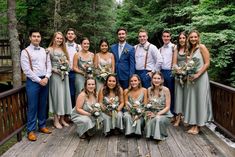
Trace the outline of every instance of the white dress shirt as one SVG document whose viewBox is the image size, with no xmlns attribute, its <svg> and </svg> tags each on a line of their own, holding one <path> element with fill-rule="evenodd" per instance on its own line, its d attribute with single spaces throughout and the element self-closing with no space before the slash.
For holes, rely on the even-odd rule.
<svg viewBox="0 0 235 157">
<path fill-rule="evenodd" d="M 126 43 L 126 42 L 122 43 L 123 44 L 119 43 L 118 45 L 118 47 L 119 59 L 121 57 L 124 47 Z"/>
<path fill-rule="evenodd" d="M 50 78 L 51 74 L 51 66 L 50 55 L 46 53 L 45 49 L 41 47 L 36 47 L 40 49 L 38 50 L 34 50 L 36 49 L 34 45 L 31 44 L 26 48 L 28 52 L 31 59 L 33 72 L 32 70 L 31 70 L 29 58 L 26 51 L 24 50 L 22 50 L 21 55 L 21 66 L 23 71 L 26 76 L 34 82 L 35 82 L 39 83 L 41 80 L 40 76 L 44 76 L 48 78 Z"/>
<path fill-rule="evenodd" d="M 136 66 L 136 70 L 143 70 L 148 70 L 154 72 L 160 70 L 161 65 L 163 61 L 162 62 L 162 57 L 158 49 L 155 45 L 148 43 L 150 42 L 147 42 L 143 45 L 139 45 L 141 44 L 135 45 L 135 51 L 136 49 L 135 56 Z M 145 63 L 147 51 L 146 50 L 148 46 L 149 46 L 147 59 L 146 68 L 146 69 L 145 68 Z M 149 45 L 150 44 L 150 47 Z"/>
<path fill-rule="evenodd" d="M 80 45 L 75 43 L 75 42 L 72 43 L 66 42 L 66 47 L 69 55 L 70 69 L 72 69 L 73 65 L 73 60 L 75 53 L 81 51 L 81 46 Z"/>
<path fill-rule="evenodd" d="M 175 44 L 174 46 L 174 44 L 170 42 L 171 43 L 166 44 L 168 45 L 164 45 L 160 48 L 160 52 L 163 58 L 163 60 L 162 69 L 167 70 L 171 70 L 172 66 L 173 52 Z"/>
</svg>

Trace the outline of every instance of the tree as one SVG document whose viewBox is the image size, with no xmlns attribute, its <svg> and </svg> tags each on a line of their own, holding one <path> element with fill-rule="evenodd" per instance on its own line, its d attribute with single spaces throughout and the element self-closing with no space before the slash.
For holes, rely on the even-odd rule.
<svg viewBox="0 0 235 157">
<path fill-rule="evenodd" d="M 13 86 L 14 88 L 20 86 L 21 84 L 21 77 L 20 60 L 20 46 L 19 48 L 20 43 L 18 39 L 17 22 L 15 11 L 16 7 L 16 1 L 14 0 L 7 0 L 8 9 L 7 13 L 8 21 L 8 30 L 10 45 L 10 49 L 12 58 L 12 62 L 13 66 L 12 65 L 13 75 Z"/>
</svg>

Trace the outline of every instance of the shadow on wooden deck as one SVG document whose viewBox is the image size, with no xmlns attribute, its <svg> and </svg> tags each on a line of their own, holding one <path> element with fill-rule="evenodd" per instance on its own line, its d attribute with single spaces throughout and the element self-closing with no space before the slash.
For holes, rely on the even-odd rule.
<svg viewBox="0 0 235 157">
<path fill-rule="evenodd" d="M 228 146 L 221 140 L 211 131 L 207 128 L 203 127 L 199 135 L 190 135 L 185 132 L 186 127 L 182 127 L 176 128 L 171 125 L 168 131 L 169 135 L 166 141 L 157 142 L 153 140 L 148 140 L 143 137 L 139 139 L 135 138 L 127 138 L 123 135 L 116 136 L 104 137 L 100 131 L 93 137 L 90 140 L 86 139 L 81 139 L 77 136 L 74 124 L 61 130 L 56 129 L 50 125 L 50 127 L 53 131 L 53 133 L 49 135 L 38 133 L 38 140 L 35 142 L 29 142 L 26 137 L 20 142 L 16 144 L 5 153 L 2 157 L 60 157 L 64 156 L 67 157 L 202 157 L 206 156 L 229 157 L 235 157 L 235 149 Z"/>
</svg>

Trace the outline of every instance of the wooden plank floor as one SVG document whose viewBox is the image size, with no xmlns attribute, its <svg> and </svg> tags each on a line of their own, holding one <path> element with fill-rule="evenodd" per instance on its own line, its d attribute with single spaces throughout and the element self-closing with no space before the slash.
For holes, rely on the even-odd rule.
<svg viewBox="0 0 235 157">
<path fill-rule="evenodd" d="M 86 139 L 81 139 L 77 136 L 74 124 L 69 127 L 60 130 L 50 127 L 53 131 L 53 133 L 49 135 L 38 133 L 38 140 L 35 142 L 30 142 L 25 138 L 20 142 L 16 144 L 5 153 L 2 157 L 68 157 L 235 157 L 235 149 L 228 146 L 222 141 L 211 131 L 207 128 L 203 127 L 199 135 L 190 135 L 185 132 L 186 127 L 181 127 L 177 128 L 170 126 L 168 130 L 169 136 L 166 141 L 157 142 L 153 140 L 148 140 L 144 138 L 137 138 L 131 137 L 127 138 L 123 135 L 104 137 L 100 131 L 93 137 L 90 140 Z"/>
</svg>

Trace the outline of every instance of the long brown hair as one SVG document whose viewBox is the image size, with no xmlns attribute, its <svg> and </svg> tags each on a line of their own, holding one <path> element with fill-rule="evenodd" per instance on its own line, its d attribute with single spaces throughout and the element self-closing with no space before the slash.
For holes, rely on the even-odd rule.
<svg viewBox="0 0 235 157">
<path fill-rule="evenodd" d="M 126 94 L 127 94 L 133 89 L 130 84 L 132 78 L 135 77 L 139 80 L 139 83 L 138 88 L 141 88 L 142 86 L 140 77 L 136 74 L 133 74 L 129 79 L 129 86 L 127 90 L 128 90 Z"/>
<path fill-rule="evenodd" d="M 121 94 L 120 90 L 120 86 L 118 82 L 117 78 L 115 74 L 109 74 L 107 77 L 103 87 L 103 92 L 104 96 L 108 96 L 110 94 L 110 90 L 107 84 L 108 83 L 108 79 L 111 77 L 114 77 L 116 81 L 116 85 L 113 90 L 115 94 L 115 96 L 120 96 L 120 92 Z"/>
<path fill-rule="evenodd" d="M 150 92 L 150 96 L 154 96 L 154 92 L 155 86 L 152 81 L 154 76 L 157 75 L 159 75 L 163 81 L 162 82 L 159 88 L 159 93 L 158 97 L 159 97 L 162 95 L 160 94 L 163 88 L 164 78 L 163 74 L 159 71 L 157 71 L 153 73 L 152 76 L 151 83 Z"/>
<path fill-rule="evenodd" d="M 69 57 L 68 52 L 66 48 L 65 42 L 65 38 L 62 33 L 63 32 L 55 32 L 51 41 L 49 45 L 49 47 L 50 47 L 54 48 L 54 43 L 56 36 L 57 34 L 58 36 L 58 34 L 62 36 L 63 40 L 61 45 L 60 46 L 66 57 L 69 62 Z"/>
<path fill-rule="evenodd" d="M 88 77 L 88 79 L 87 77 L 84 83 L 84 87 L 82 91 L 84 91 L 87 97 L 89 96 L 89 93 L 87 89 L 87 84 L 88 80 L 94 80 L 95 84 L 95 88 L 93 92 L 93 96 L 96 98 L 97 98 L 97 94 L 96 89 L 97 91 L 96 87 L 97 88 L 96 80 L 92 77 Z"/>
<path fill-rule="evenodd" d="M 185 39 L 184 51 L 186 59 L 187 61 L 187 57 L 189 52 L 188 51 L 187 40 L 188 38 L 186 32 L 180 32 L 177 38 L 177 52 L 179 53 L 181 46 L 179 40 L 181 35 L 185 36 L 186 40 Z"/>
</svg>

